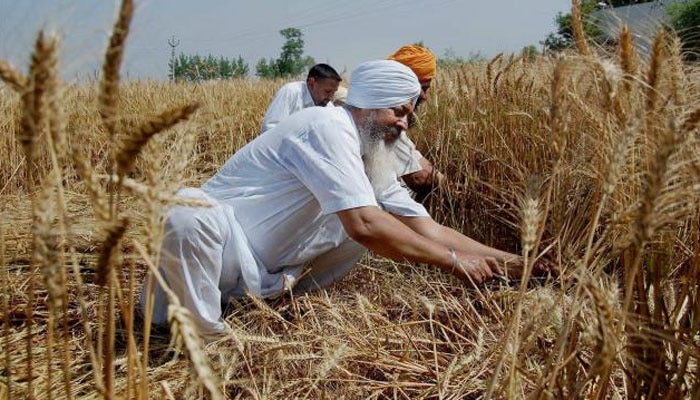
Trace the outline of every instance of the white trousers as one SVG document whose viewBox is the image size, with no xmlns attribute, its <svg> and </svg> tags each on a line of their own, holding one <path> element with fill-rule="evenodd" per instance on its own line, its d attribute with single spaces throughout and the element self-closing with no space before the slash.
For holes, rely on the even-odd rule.
<svg viewBox="0 0 700 400">
<path fill-rule="evenodd" d="M 366 248 L 348 238 L 337 247 L 321 254 L 316 255 L 303 265 L 291 266 L 272 266 L 268 268 L 262 264 L 253 252 L 231 206 L 216 202 L 199 189 L 185 189 L 180 191 L 179 196 L 201 198 L 211 203 L 213 207 L 176 207 L 170 210 L 166 222 L 160 257 L 159 270 L 170 288 L 177 296 L 181 304 L 190 311 L 201 332 L 206 335 L 224 332 L 222 318 L 222 304 L 232 297 L 243 297 L 246 293 L 263 298 L 277 296 L 292 288 L 296 293 L 325 287 L 345 276 L 366 252 Z M 168 299 L 161 287 L 155 284 L 153 322 L 158 324 L 167 322 Z M 146 286 L 144 283 L 140 304 L 145 305 Z"/>
</svg>

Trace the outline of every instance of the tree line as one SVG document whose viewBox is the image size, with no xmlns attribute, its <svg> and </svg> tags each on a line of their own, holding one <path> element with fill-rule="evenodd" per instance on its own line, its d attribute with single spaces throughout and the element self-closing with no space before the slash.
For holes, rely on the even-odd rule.
<svg viewBox="0 0 700 400">
<path fill-rule="evenodd" d="M 172 49 L 169 65 L 169 80 L 194 82 L 208 80 L 241 79 L 249 76 L 250 68 L 247 62 L 240 56 L 230 59 L 221 57 L 179 54 L 175 54 L 176 44 L 174 38 L 169 43 Z M 285 40 L 278 58 L 260 59 L 255 66 L 255 76 L 264 79 L 286 78 L 298 76 L 316 63 L 311 56 L 305 56 L 303 35 L 300 29 L 291 27 L 279 31 Z M 674 30 L 680 37 L 686 59 L 693 61 L 700 59 L 700 0 L 686 0 L 667 7 L 670 22 L 668 28 Z M 595 43 L 604 44 L 606 38 L 591 15 L 600 8 L 625 6 L 651 2 L 659 0 L 613 0 L 609 1 L 591 0 L 582 0 L 580 5 L 582 18 L 587 38 Z M 574 47 L 573 36 L 572 17 L 570 13 L 558 13 L 555 17 L 557 31 L 551 33 L 540 43 L 546 51 L 557 52 Z M 442 68 L 477 61 L 484 59 L 477 53 L 466 59 L 456 56 L 453 50 L 447 49 L 443 57 L 438 57 L 438 63 Z M 533 44 L 522 49 L 522 57 L 535 58 L 539 52 Z"/>
<path fill-rule="evenodd" d="M 168 42 L 172 49 L 169 65 L 169 80 L 174 81 L 180 81 L 195 82 L 209 80 L 240 79 L 245 78 L 249 75 L 250 69 L 248 63 L 240 56 L 231 59 L 209 55 L 205 57 L 198 55 L 187 55 L 183 53 L 175 56 L 175 48 L 179 43 L 173 38 Z M 255 75 L 264 79 L 286 78 L 300 75 L 306 69 L 314 65 L 315 61 L 311 56 L 304 56 L 304 42 L 302 32 L 297 28 L 286 28 L 279 32 L 285 39 L 279 58 L 262 59 L 257 62 L 255 69 Z"/>
</svg>

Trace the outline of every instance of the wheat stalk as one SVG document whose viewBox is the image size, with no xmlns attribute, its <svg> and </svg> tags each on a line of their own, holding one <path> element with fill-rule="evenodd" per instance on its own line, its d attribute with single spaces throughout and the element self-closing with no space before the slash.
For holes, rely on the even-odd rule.
<svg viewBox="0 0 700 400">
<path fill-rule="evenodd" d="M 634 48 L 632 36 L 631 32 L 628 26 L 624 25 L 621 30 L 620 35 L 620 65 L 625 74 L 624 76 L 625 82 L 629 83 L 637 74 L 638 62 L 636 52 Z M 627 89 L 629 92 L 629 87 Z"/>
<path fill-rule="evenodd" d="M 114 267 L 119 264 L 120 254 L 120 244 L 128 226 L 128 218 L 121 218 L 118 223 L 111 225 L 107 228 L 106 236 L 100 254 L 97 265 L 95 283 L 100 286 L 107 286 L 107 316 L 104 337 L 103 358 L 104 362 L 103 364 L 105 383 L 105 389 L 109 396 L 113 396 L 113 371 L 114 349 L 114 288 L 115 284 L 114 279 Z"/>
<path fill-rule="evenodd" d="M 42 30 L 38 35 L 35 45 L 35 49 L 31 59 L 29 76 L 28 89 L 22 93 L 23 112 L 21 122 L 21 130 L 18 138 L 24 149 L 29 164 L 33 161 L 36 149 L 35 144 L 47 129 L 47 117 L 49 98 L 55 89 L 55 75 L 57 59 L 56 52 L 56 40 L 47 41 Z"/>
<path fill-rule="evenodd" d="M 47 354 L 52 352 L 51 342 L 53 335 L 52 329 L 60 307 L 64 313 L 63 330 L 64 336 L 69 337 L 69 323 L 67 315 L 68 297 L 66 284 L 67 280 L 64 266 L 65 262 L 66 240 L 68 228 L 65 194 L 63 185 L 64 177 L 63 171 L 65 160 L 65 119 L 63 113 L 63 108 L 59 106 L 58 89 L 59 85 L 58 68 L 59 39 L 55 36 L 51 36 L 48 40 L 44 82 L 47 113 L 48 135 L 45 135 L 51 164 L 51 169 L 45 180 L 45 190 L 55 190 L 55 202 L 57 225 L 54 229 L 59 233 L 47 235 L 46 240 L 52 235 L 55 243 L 46 254 L 55 253 L 55 257 L 44 257 L 55 262 L 54 266 L 46 265 L 42 270 L 46 284 L 49 289 L 50 299 L 54 298 L 50 310 Z M 70 347 L 64 342 L 61 362 L 66 396 L 72 399 L 72 390 L 70 362 Z M 44 230 L 49 233 L 51 222 L 44 220 Z M 51 382 L 51 367 L 49 367 L 48 381 Z M 42 220 L 40 212 L 35 214 L 38 220 Z M 47 365 L 51 365 L 51 358 L 47 356 Z M 44 207 L 52 207 L 48 203 Z"/>
<path fill-rule="evenodd" d="M 223 399 L 223 395 L 221 392 L 221 386 L 218 376 L 214 373 L 209 364 L 206 354 L 202 349 L 202 345 L 199 333 L 196 325 L 192 319 L 190 312 L 185 308 L 181 306 L 178 298 L 173 291 L 168 288 L 167 284 L 162 277 L 156 267 L 152 262 L 145 248 L 139 243 L 134 242 L 134 246 L 145 260 L 152 275 L 163 289 L 166 294 L 169 303 L 167 313 L 173 339 L 176 343 L 183 344 L 199 381 L 207 390 L 212 399 Z"/>
<path fill-rule="evenodd" d="M 619 346 L 618 339 L 619 335 L 616 314 L 613 307 L 617 300 L 617 298 L 605 295 L 599 284 L 591 281 L 586 281 L 583 285 L 585 291 L 592 298 L 597 321 L 597 327 L 598 335 L 596 338 L 596 348 L 594 352 L 594 357 L 588 375 L 590 380 L 598 376 L 600 377 L 600 384 L 597 389 L 597 393 L 594 397 L 600 399 L 604 398 L 609 384 L 609 379 L 612 363 L 619 350 Z"/>
<path fill-rule="evenodd" d="M 0 79 L 12 87 L 12 89 L 21 94 L 27 89 L 28 79 L 18 71 L 10 64 L 4 60 L 0 60 Z"/>
<path fill-rule="evenodd" d="M 102 71 L 103 75 L 100 84 L 100 89 L 98 101 L 100 117 L 107 130 L 108 134 L 113 137 L 116 133 L 116 119 L 117 105 L 119 93 L 119 70 L 123 56 L 125 44 L 134 10 L 133 0 L 122 0 L 119 15 L 114 25 L 105 57 Z"/>
<path fill-rule="evenodd" d="M 646 99 L 645 105 L 647 117 L 647 131 L 650 131 L 651 117 L 656 110 L 656 106 L 658 99 L 660 76 L 664 63 L 667 59 L 667 55 L 665 50 L 666 40 L 666 33 L 662 30 L 656 36 L 653 44 L 649 66 L 645 77 L 646 83 L 645 97 Z"/>
<path fill-rule="evenodd" d="M 80 177 L 81 177 L 87 191 L 89 199 L 95 215 L 99 221 L 108 221 L 110 218 L 109 206 L 105 200 L 107 194 L 101 185 L 97 177 L 93 172 L 93 168 L 87 160 L 76 147 L 73 152 L 72 156 L 73 164 Z"/>
<path fill-rule="evenodd" d="M 674 103 L 678 105 L 684 104 L 686 102 L 685 89 L 683 83 L 683 59 L 681 53 L 682 44 L 680 39 L 677 35 L 673 35 L 671 42 L 668 46 L 670 71 L 671 89 L 671 96 Z"/>
<path fill-rule="evenodd" d="M 2 304 L 3 310 L 9 310 L 3 313 L 3 325 L 2 329 L 3 335 L 3 345 L 5 349 L 9 349 L 10 339 L 10 313 L 8 312 L 10 309 L 10 279 L 9 268 L 4 268 L 6 264 L 5 232 L 2 224 L 0 224 L 0 263 L 3 267 L 3 279 L 5 283 L 2 286 L 2 296 L 3 294 Z M 3 357 L 5 373 L 7 377 L 7 394 L 12 393 L 13 387 L 13 375 L 11 367 L 12 363 L 10 352 L 6 350 L 4 350 L 5 356 Z"/>
<path fill-rule="evenodd" d="M 36 144 L 41 136 L 47 129 L 48 97 L 52 96 L 55 89 L 55 73 L 57 60 L 55 40 L 46 40 L 44 35 L 41 31 L 37 37 L 30 64 L 28 89 L 23 92 L 21 97 L 23 105 L 18 139 L 22 146 L 27 160 L 27 179 L 33 192 L 36 181 L 40 178 L 38 168 L 33 165 L 36 151 Z M 27 371 L 30 376 L 34 368 L 33 359 L 33 340 L 34 317 L 33 313 L 35 284 L 34 279 L 34 267 L 29 278 L 28 288 L 27 339 Z M 35 235 L 33 256 L 36 263 L 42 241 Z M 55 299 L 55 283 L 53 274 L 46 276 Z M 27 385 L 27 393 L 28 397 L 34 397 L 34 388 L 31 378 Z M 36 198 L 33 203 L 35 210 L 42 202 Z M 48 345 L 50 354 L 52 346 Z"/>
<path fill-rule="evenodd" d="M 198 104 L 192 104 L 166 111 L 142 124 L 138 129 L 128 135 L 120 147 L 116 157 L 117 167 L 117 174 L 122 177 L 128 174 L 134 166 L 136 158 L 143 148 L 154 135 L 173 126 L 181 121 L 185 120 L 198 108 Z"/>
<path fill-rule="evenodd" d="M 106 230 L 105 240 L 104 240 L 97 265 L 95 283 L 101 286 L 107 285 L 112 278 L 113 267 L 119 263 L 120 247 L 120 243 L 125 233 L 129 223 L 128 218 L 122 218 L 119 222 L 113 225 L 109 226 Z"/>
<path fill-rule="evenodd" d="M 487 70 L 487 82 L 493 82 L 493 71 L 494 65 L 502 59 L 503 55 L 503 53 L 499 53 L 491 59 L 488 63 L 486 68 Z"/>
<path fill-rule="evenodd" d="M 588 266 L 595 249 L 593 244 L 597 228 L 598 229 L 601 216 L 610 196 L 612 196 L 622 174 L 628 154 L 634 142 L 637 125 L 630 125 L 624 130 L 619 138 L 611 137 L 611 143 L 606 147 L 610 150 L 605 153 L 605 163 L 602 168 L 605 174 L 601 186 L 601 197 L 598 201 L 597 207 L 591 223 L 586 246 L 586 251 L 583 260 L 583 265 Z"/>
<path fill-rule="evenodd" d="M 590 53 L 587 42 L 584 29 L 581 12 L 581 4 L 580 0 L 572 0 L 571 20 L 574 42 L 578 51 L 581 55 L 588 56 Z"/>
</svg>

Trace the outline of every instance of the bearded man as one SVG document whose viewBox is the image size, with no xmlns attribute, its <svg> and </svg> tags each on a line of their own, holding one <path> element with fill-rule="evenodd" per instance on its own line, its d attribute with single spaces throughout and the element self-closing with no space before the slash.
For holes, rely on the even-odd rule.
<svg viewBox="0 0 700 400">
<path fill-rule="evenodd" d="M 199 189 L 184 189 L 181 196 L 204 199 L 213 205 L 208 208 L 176 207 L 169 212 L 161 254 L 160 272 L 183 306 L 189 309 L 202 333 L 212 335 L 226 331 L 222 316 L 222 302 L 248 294 L 264 298 L 277 296 L 289 290 L 301 292 L 327 286 L 345 276 L 368 250 L 395 260 L 429 264 L 453 274 L 462 281 L 478 284 L 504 273 L 503 262 L 520 262 L 518 256 L 489 247 L 435 222 L 422 205 L 414 201 L 396 179 L 393 147 L 404 133 L 421 89 L 417 76 L 407 67 L 390 59 L 363 63 L 353 71 L 345 107 L 312 107 L 297 112 L 235 153 L 215 175 Z M 161 287 L 157 287 L 154 294 L 153 323 L 166 323 L 168 301 Z"/>
</svg>

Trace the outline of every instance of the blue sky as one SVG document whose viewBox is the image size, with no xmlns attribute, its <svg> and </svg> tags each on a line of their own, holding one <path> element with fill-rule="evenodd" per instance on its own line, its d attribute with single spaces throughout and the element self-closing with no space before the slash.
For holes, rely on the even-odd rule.
<svg viewBox="0 0 700 400">
<path fill-rule="evenodd" d="M 353 1 L 315 0 L 136 0 L 137 7 L 128 40 L 122 75 L 131 78 L 165 79 L 171 50 L 167 39 L 175 37 L 179 44 L 176 49 L 177 53 L 223 56 L 228 58 L 243 57 L 254 72 L 254 65 L 262 57 L 278 57 L 284 39 L 278 32 L 285 27 L 299 27 L 304 34 L 305 52 L 319 62 L 328 62 L 341 72 L 349 71 L 362 61 L 385 57 L 403 44 L 421 41 L 441 57 L 447 51 L 465 58 L 478 54 L 488 58 L 500 52 L 517 53 L 525 46 L 538 43 L 550 32 L 555 30 L 554 18 L 558 12 L 568 12 L 571 2 L 567 0 L 357 0 Z M 119 1 L 95 0 L 0 0 L 0 58 L 8 60 L 24 71 L 37 31 L 43 28 L 62 36 L 62 72 L 67 79 L 94 74 L 98 71 Z"/>
</svg>

